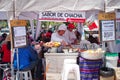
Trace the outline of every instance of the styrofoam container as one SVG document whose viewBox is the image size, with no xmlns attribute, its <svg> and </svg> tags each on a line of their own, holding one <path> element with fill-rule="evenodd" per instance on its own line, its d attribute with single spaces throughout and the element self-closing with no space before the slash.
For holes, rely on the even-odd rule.
<svg viewBox="0 0 120 80">
<path fill-rule="evenodd" d="M 104 53 L 89 53 L 85 51 L 83 52 L 81 52 L 81 57 L 85 58 L 86 59 L 94 60 L 98 59 L 102 59 L 104 55 Z"/>
</svg>

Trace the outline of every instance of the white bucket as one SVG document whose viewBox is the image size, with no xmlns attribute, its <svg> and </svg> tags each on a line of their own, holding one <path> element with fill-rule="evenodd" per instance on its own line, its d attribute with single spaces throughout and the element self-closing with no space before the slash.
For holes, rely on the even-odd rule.
<svg viewBox="0 0 120 80">
<path fill-rule="evenodd" d="M 109 56 L 110 57 L 106 56 L 106 67 L 111 67 L 109 68 L 117 67 L 118 60 L 118 56 L 113 56 L 115 57 Z"/>
</svg>

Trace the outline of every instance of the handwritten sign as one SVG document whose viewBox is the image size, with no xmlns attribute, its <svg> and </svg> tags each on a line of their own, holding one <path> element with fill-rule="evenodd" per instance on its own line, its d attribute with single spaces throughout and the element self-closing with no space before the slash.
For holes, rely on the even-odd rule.
<svg viewBox="0 0 120 80">
<path fill-rule="evenodd" d="M 105 20 L 107 21 L 103 21 L 101 22 L 102 26 L 102 30 L 101 28 L 102 32 L 102 41 L 108 41 L 115 40 L 115 25 L 114 20 Z"/>
<path fill-rule="evenodd" d="M 22 36 L 18 37 L 14 37 L 14 47 L 18 47 L 25 46 L 27 42 L 26 41 L 26 36 Z"/>
<path fill-rule="evenodd" d="M 100 37 L 102 41 L 110 41 L 115 40 L 115 20 L 116 16 L 115 13 L 100 13 L 98 14 L 99 24 L 99 29 Z"/>
<path fill-rule="evenodd" d="M 26 21 L 24 20 L 11 20 L 10 22 L 11 26 L 11 30 L 12 34 L 11 36 L 13 44 L 13 47 L 16 48 L 20 47 L 25 46 L 27 45 L 27 41 L 26 34 L 27 36 L 26 31 Z"/>
<path fill-rule="evenodd" d="M 116 16 L 115 13 L 99 13 L 98 15 L 98 19 L 101 20 L 114 20 Z"/>
<path fill-rule="evenodd" d="M 14 26 L 16 27 L 19 26 L 23 26 L 27 25 L 27 24 L 26 20 L 11 20 L 10 23 L 11 27 L 15 27 Z"/>
</svg>

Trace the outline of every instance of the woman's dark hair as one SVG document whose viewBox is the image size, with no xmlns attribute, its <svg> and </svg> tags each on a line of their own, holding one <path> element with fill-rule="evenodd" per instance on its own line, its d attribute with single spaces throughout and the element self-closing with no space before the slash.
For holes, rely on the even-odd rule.
<svg viewBox="0 0 120 80">
<path fill-rule="evenodd" d="M 94 43 L 99 44 L 99 43 L 96 37 L 95 39 L 92 35 L 89 35 L 88 41 L 91 41 L 89 42 Z"/>
<path fill-rule="evenodd" d="M 7 47 L 10 51 L 11 47 L 11 42 L 9 40 L 7 43 Z"/>
<path fill-rule="evenodd" d="M 4 32 L 2 35 L 3 38 L 6 38 L 7 36 L 6 32 L 5 34 Z"/>
<path fill-rule="evenodd" d="M 81 35 L 77 30 L 76 32 L 76 36 L 79 41 L 81 39 Z"/>
<path fill-rule="evenodd" d="M 41 32 L 36 41 L 43 41 L 43 36 L 41 35 L 45 34 L 45 32 Z"/>
</svg>

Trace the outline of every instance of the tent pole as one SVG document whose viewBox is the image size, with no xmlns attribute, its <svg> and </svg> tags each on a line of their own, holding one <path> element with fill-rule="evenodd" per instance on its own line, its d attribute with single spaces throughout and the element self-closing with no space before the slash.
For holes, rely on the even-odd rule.
<svg viewBox="0 0 120 80">
<path fill-rule="evenodd" d="M 32 37 L 34 40 L 34 32 L 35 34 L 34 29 L 35 31 L 34 26 L 34 20 L 32 19 L 30 19 L 30 24 L 32 33 Z"/>
<path fill-rule="evenodd" d="M 37 17 L 37 22 L 36 31 L 35 40 L 37 40 L 37 38 L 38 38 L 41 31 L 41 21 L 39 21 L 39 14 Z"/>
<path fill-rule="evenodd" d="M 10 36 L 11 42 L 11 77 L 12 79 L 10 80 L 14 80 L 15 77 L 14 72 L 13 63 L 14 51 L 12 39 L 12 35 L 11 35 Z M 11 30 L 10 20 L 8 18 L 8 24 L 10 29 L 10 33 L 11 34 Z"/>
<path fill-rule="evenodd" d="M 17 18 L 16 17 L 16 13 L 14 12 L 16 12 L 15 8 L 16 10 L 15 5 L 15 0 L 13 0 L 13 19 Z"/>
</svg>

